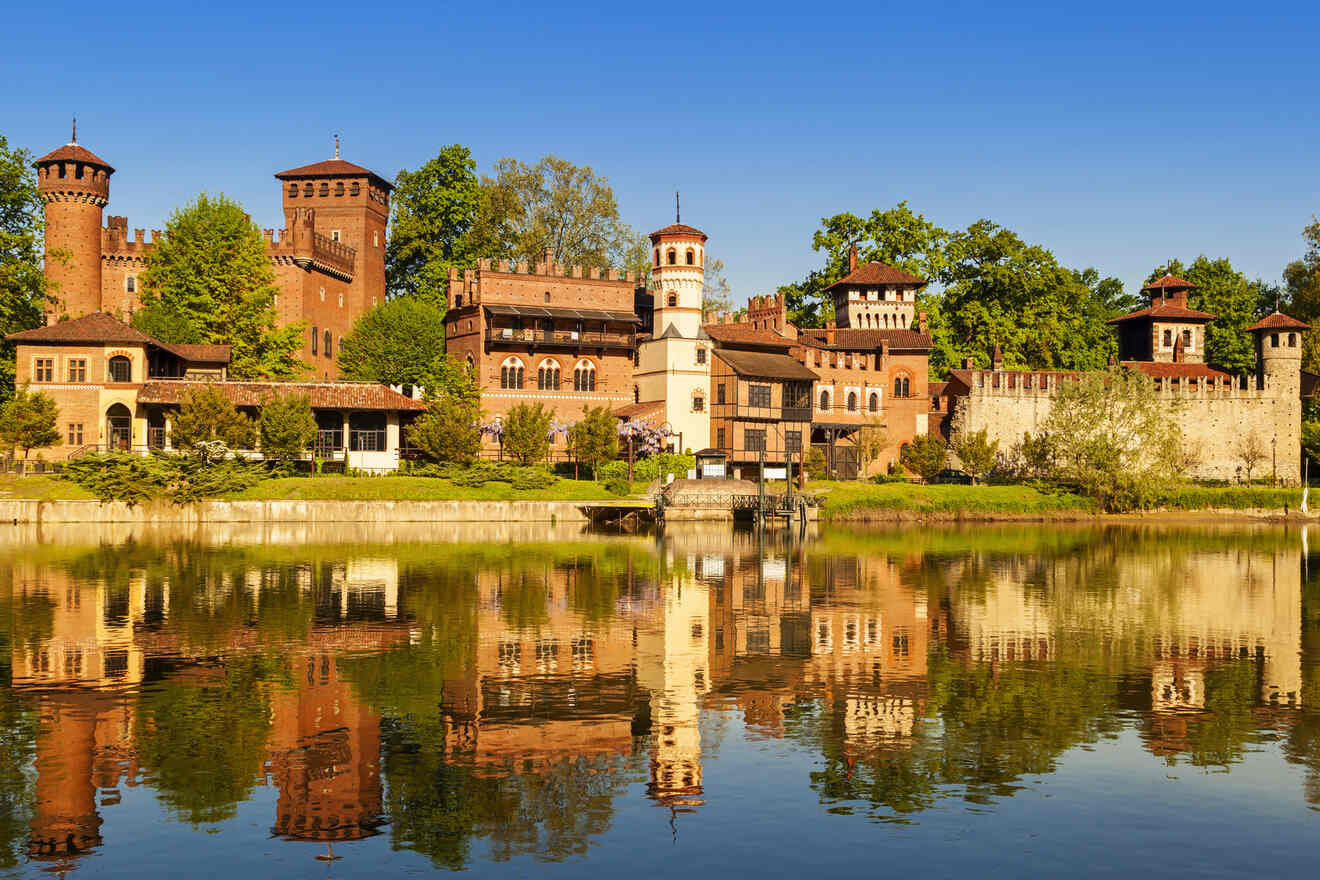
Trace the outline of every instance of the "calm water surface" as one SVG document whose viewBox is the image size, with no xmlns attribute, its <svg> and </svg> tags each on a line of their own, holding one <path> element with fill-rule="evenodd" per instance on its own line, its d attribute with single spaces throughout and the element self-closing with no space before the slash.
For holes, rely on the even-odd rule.
<svg viewBox="0 0 1320 880">
<path fill-rule="evenodd" d="M 1320 851 L 1320 564 L 1299 529 L 978 528 L 826 533 L 801 542 L 718 529 L 642 537 L 588 535 L 571 529 L 398 527 L 367 530 L 251 527 L 177 531 L 0 528 L 0 877 L 216 876 L 341 878 L 449 873 L 567 876 L 1097 875 L 1313 876 Z"/>
</svg>

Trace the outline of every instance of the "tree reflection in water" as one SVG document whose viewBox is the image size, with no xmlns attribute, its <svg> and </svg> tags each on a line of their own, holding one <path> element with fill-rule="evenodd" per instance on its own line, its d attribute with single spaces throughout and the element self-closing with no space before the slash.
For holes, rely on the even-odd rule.
<svg viewBox="0 0 1320 880">
<path fill-rule="evenodd" d="M 1277 740 L 1281 756 L 1304 773 L 1310 804 L 1320 807 L 1320 588 L 1295 534 L 1282 530 L 1190 534 L 1169 529 L 982 529 L 834 533 L 804 544 L 724 532 L 645 539 L 573 538 L 543 543 L 211 546 L 182 540 L 12 550 L 0 603 L 0 868 L 31 860 L 73 871 L 88 854 L 116 845 L 101 823 L 122 784 L 149 786 L 165 812 L 189 828 L 223 825 L 267 782 L 279 793 L 269 831 L 281 840 L 341 843 L 378 836 L 452 870 L 483 861 L 588 859 L 590 846 L 614 832 L 616 810 L 639 791 L 673 814 L 700 812 L 721 793 L 706 771 L 738 720 L 746 737 L 777 740 L 817 756 L 808 778 L 773 781 L 791 799 L 808 780 L 814 809 L 910 823 L 947 800 L 989 808 L 1065 762 L 1069 751 L 1135 732 L 1153 763 L 1225 768 Z M 723 741 L 703 719 L 719 719 Z"/>
</svg>

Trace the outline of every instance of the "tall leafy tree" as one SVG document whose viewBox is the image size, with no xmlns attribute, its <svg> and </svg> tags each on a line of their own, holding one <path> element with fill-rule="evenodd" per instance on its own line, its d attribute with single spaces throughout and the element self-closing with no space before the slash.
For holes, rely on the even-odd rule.
<svg viewBox="0 0 1320 880">
<path fill-rule="evenodd" d="M 723 261 L 719 259 L 712 259 L 708 253 L 704 268 L 702 298 L 701 309 L 705 312 L 727 312 L 732 309 L 733 299 L 731 288 L 725 274 L 725 267 Z"/>
<path fill-rule="evenodd" d="M 584 407 L 583 418 L 569 429 L 569 441 L 575 461 L 592 469 L 593 478 L 601 465 L 616 458 L 619 450 L 618 421 L 607 407 Z"/>
<path fill-rule="evenodd" d="M 222 195 L 213 197 L 203 193 L 183 208 L 175 211 L 167 224 L 164 239 L 148 256 L 142 277 L 144 308 L 169 316 L 172 337 L 161 340 L 167 342 L 197 341 L 232 345 L 231 375 L 237 379 L 286 379 L 296 377 L 308 368 L 296 357 L 302 343 L 302 324 L 278 329 L 273 304 L 278 291 L 261 230 L 249 218 L 238 203 Z"/>
<path fill-rule="evenodd" d="M 544 248 L 553 248 L 559 264 L 608 267 L 625 265 L 636 249 L 637 236 L 620 218 L 618 205 L 608 179 L 598 175 L 588 166 L 579 166 L 551 154 L 531 165 L 509 157 L 497 161 L 493 175 L 482 179 L 484 193 L 483 214 L 474 232 L 482 250 L 534 263 L 540 260 Z"/>
<path fill-rule="evenodd" d="M 1289 314 L 1306 321 L 1312 325 L 1312 329 L 1303 335 L 1303 368 L 1312 372 L 1320 372 L 1320 220 L 1313 217 L 1312 222 L 1302 230 L 1307 249 L 1301 258 L 1288 264 L 1283 273 L 1286 295 L 1286 308 Z"/>
<path fill-rule="evenodd" d="M 266 459 L 287 461 L 298 458 L 314 444 L 317 434 L 317 425 L 311 408 L 309 395 L 288 394 L 281 396 L 268 398 L 263 404 L 260 414 L 259 427 L 262 454 Z"/>
<path fill-rule="evenodd" d="M 62 437 L 56 427 L 58 411 L 53 398 L 46 394 L 22 388 L 16 390 L 14 396 L 0 407 L 0 443 L 9 448 L 22 448 L 25 460 L 31 450 L 57 445 Z"/>
<path fill-rule="evenodd" d="M 47 295 L 47 283 L 41 266 L 43 243 L 44 219 L 31 156 L 26 150 L 10 146 L 4 137 L 0 135 L 0 339 L 11 333 L 40 326 L 43 321 L 42 309 Z M 15 391 L 15 352 L 12 344 L 0 341 L 0 402 L 10 399 Z M 60 254 L 49 253 L 46 259 L 60 259 Z"/>
<path fill-rule="evenodd" d="M 171 438 L 175 448 L 189 450 L 204 442 L 219 440 L 231 449 L 250 449 L 257 435 L 252 421 L 245 414 L 238 412 L 231 400 L 214 384 L 189 389 L 183 393 L 181 404 L 172 421 Z"/>
<path fill-rule="evenodd" d="M 399 297 L 381 303 L 361 316 L 340 344 L 338 362 L 342 375 L 347 379 L 378 382 L 390 385 L 425 385 L 436 359 L 443 356 L 445 344 L 444 309 L 427 297 Z"/>
<path fill-rule="evenodd" d="M 478 257 L 495 255 L 483 251 L 477 237 L 470 234 L 482 213 L 485 196 L 476 172 L 476 163 L 467 147 L 455 144 L 443 147 L 436 156 L 414 171 L 401 170 L 396 179 L 386 256 L 387 287 L 390 295 L 419 297 L 444 309 L 446 300 L 449 267 L 465 268 Z"/>
<path fill-rule="evenodd" d="M 1176 259 L 1153 270 L 1147 278 L 1147 283 L 1169 272 L 1199 286 L 1188 294 L 1188 306 L 1217 315 L 1206 326 L 1204 360 L 1232 373 L 1242 375 L 1254 372 L 1256 364 L 1252 335 L 1245 330 L 1256 320 L 1261 309 L 1272 311 L 1280 294 L 1280 289 L 1261 280 L 1250 280 L 1233 266 L 1228 258 L 1212 259 L 1202 254 L 1188 265 Z"/>
</svg>

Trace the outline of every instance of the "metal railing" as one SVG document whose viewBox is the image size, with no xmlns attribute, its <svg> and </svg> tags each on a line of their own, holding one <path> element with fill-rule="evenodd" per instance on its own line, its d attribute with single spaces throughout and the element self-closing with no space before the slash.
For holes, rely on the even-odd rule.
<svg viewBox="0 0 1320 880">
<path fill-rule="evenodd" d="M 149 427 L 147 430 L 147 448 L 153 450 L 160 450 L 165 448 L 166 442 L 166 430 L 162 427 Z"/>
<path fill-rule="evenodd" d="M 511 344 L 526 343 L 575 347 L 597 346 L 601 345 L 634 347 L 636 342 L 636 334 L 582 331 L 544 330 L 527 328 L 521 329 L 487 327 L 485 333 L 486 342 L 499 342 Z"/>
</svg>

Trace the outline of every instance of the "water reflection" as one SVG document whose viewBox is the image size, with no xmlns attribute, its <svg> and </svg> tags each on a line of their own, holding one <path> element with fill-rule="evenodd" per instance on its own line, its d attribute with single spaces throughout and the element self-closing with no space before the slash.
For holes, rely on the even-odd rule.
<svg viewBox="0 0 1320 880">
<path fill-rule="evenodd" d="M 146 787 L 176 824 L 160 826 L 161 835 L 247 834 L 228 822 L 266 786 L 275 792 L 268 836 L 282 841 L 348 842 L 380 836 L 447 869 L 516 858 L 577 859 L 615 832 L 618 810 L 645 798 L 676 819 L 712 808 L 741 782 L 711 765 L 739 740 L 775 742 L 813 756 L 804 777 L 788 763 L 760 767 L 762 790 L 799 805 L 802 823 L 854 811 L 885 822 L 910 822 L 946 801 L 992 808 L 1037 775 L 1055 772 L 1073 748 L 1137 734 L 1153 775 L 1170 765 L 1229 768 L 1270 743 L 1304 774 L 1308 802 L 1320 805 L 1320 726 L 1313 711 L 1320 660 L 1317 589 L 1297 532 L 982 529 L 961 531 L 835 533 L 803 543 L 718 530 L 671 533 L 660 540 L 556 534 L 557 540 L 459 541 L 317 542 L 304 535 L 276 544 L 265 530 L 228 534 L 226 544 L 135 533 L 89 547 L 72 539 L 12 544 L 0 603 L 0 866 L 43 866 L 66 873 L 117 846 L 104 821 L 128 788 Z"/>
</svg>

